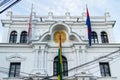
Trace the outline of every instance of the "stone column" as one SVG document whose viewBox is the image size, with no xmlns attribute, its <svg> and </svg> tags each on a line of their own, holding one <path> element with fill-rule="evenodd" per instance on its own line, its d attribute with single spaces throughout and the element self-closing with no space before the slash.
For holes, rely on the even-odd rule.
<svg viewBox="0 0 120 80">
<path fill-rule="evenodd" d="M 87 57 L 86 58 L 87 54 L 86 56 L 86 50 L 85 46 L 82 46 L 81 48 L 82 54 L 81 52 L 82 59 L 81 64 L 82 64 L 86 63 L 87 59 L 86 61 Z"/>
<path fill-rule="evenodd" d="M 75 59 L 76 63 L 75 67 L 80 65 L 81 63 L 81 57 L 79 51 L 80 53 L 80 46 L 79 45 L 75 45 L 75 54 L 76 58 Z M 78 70 L 79 69 L 75 69 L 75 74 L 79 73 L 80 71 L 80 69 Z"/>
<path fill-rule="evenodd" d="M 98 34 L 98 42 L 101 43 L 102 43 L 101 38 L 101 32 L 96 33 Z"/>
<path fill-rule="evenodd" d="M 34 51 L 35 55 L 34 60 L 34 67 L 35 69 L 39 69 L 40 65 L 40 63 L 41 63 L 39 59 L 40 55 L 39 52 L 39 48 L 37 46 Z"/>
<path fill-rule="evenodd" d="M 44 69 L 45 67 L 45 46 L 43 44 L 41 47 L 41 69 Z"/>
<path fill-rule="evenodd" d="M 34 74 L 36 74 L 38 76 L 45 76 L 46 74 L 46 61 L 47 63 L 46 58 L 46 53 L 45 52 L 46 44 L 44 45 L 36 45 L 34 49 L 34 56 L 35 54 L 34 61 L 34 67 L 31 73 Z"/>
<path fill-rule="evenodd" d="M 17 33 L 17 39 L 16 43 L 20 43 L 20 36 L 21 34 L 19 30 Z"/>
<path fill-rule="evenodd" d="M 80 65 L 79 64 L 80 59 L 79 52 L 79 46 L 77 45 L 75 45 L 75 49 L 76 57 L 76 66 Z"/>
<path fill-rule="evenodd" d="M 48 62 L 47 64 L 47 59 L 48 47 L 46 47 L 44 53 L 45 58 L 44 59 L 45 65 L 44 70 L 45 68 L 45 72 L 47 75 L 47 66 Z"/>
<path fill-rule="evenodd" d="M 40 58 L 39 59 L 41 60 L 39 60 L 41 63 L 40 67 L 41 73 L 41 74 L 45 74 L 46 68 L 46 61 L 47 63 L 46 59 L 46 55 L 45 48 L 46 50 L 46 45 L 41 45 L 40 48 Z"/>
<path fill-rule="evenodd" d="M 40 69 L 41 62 L 40 61 L 40 53 L 39 46 L 35 46 L 34 51 L 34 64 L 33 69 L 31 73 L 34 74 L 36 74 L 37 72 L 37 74 L 41 72 Z"/>
<path fill-rule="evenodd" d="M 3 35 L 4 34 L 2 37 L 2 42 L 5 43 L 9 43 L 10 35 L 9 28 L 8 27 L 4 27 Z"/>
</svg>

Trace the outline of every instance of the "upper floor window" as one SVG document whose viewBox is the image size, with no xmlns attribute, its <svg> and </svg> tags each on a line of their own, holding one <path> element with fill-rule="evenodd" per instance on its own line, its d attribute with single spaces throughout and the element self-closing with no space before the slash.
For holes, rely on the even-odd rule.
<svg viewBox="0 0 120 80">
<path fill-rule="evenodd" d="M 66 72 L 63 73 L 63 76 L 68 76 L 68 67 L 67 60 L 63 55 L 62 58 L 62 70 Z M 58 73 L 58 72 L 58 56 L 54 58 L 53 69 L 53 73 L 56 77 Z"/>
<path fill-rule="evenodd" d="M 91 42 L 94 43 L 98 43 L 98 40 L 97 33 L 93 31 L 91 34 Z"/>
<path fill-rule="evenodd" d="M 9 76 L 10 77 L 19 77 L 20 75 L 20 67 L 21 63 L 19 62 L 15 62 L 17 63 L 14 62 L 12 63 L 10 63 Z"/>
<path fill-rule="evenodd" d="M 10 35 L 9 43 L 16 43 L 17 39 L 17 32 L 16 31 L 12 31 Z"/>
<path fill-rule="evenodd" d="M 108 42 L 108 37 L 106 32 L 101 32 L 101 39 L 102 43 L 108 43 L 109 41 Z"/>
<path fill-rule="evenodd" d="M 110 72 L 109 63 L 107 62 L 101 62 L 99 63 L 100 67 L 101 76 L 105 77 L 106 76 L 111 76 Z"/>
<path fill-rule="evenodd" d="M 24 30 L 21 34 L 20 39 L 20 43 L 27 43 L 27 32 L 25 31 Z"/>
</svg>

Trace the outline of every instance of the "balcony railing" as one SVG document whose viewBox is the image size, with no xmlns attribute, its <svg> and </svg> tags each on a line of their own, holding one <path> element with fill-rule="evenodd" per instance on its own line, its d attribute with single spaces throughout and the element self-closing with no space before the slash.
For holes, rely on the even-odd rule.
<svg viewBox="0 0 120 80">
<path fill-rule="evenodd" d="M 73 77 L 67 77 L 69 78 L 66 77 L 62 80 L 117 80 L 117 78 L 115 77 L 100 77 L 86 76 L 75 76 Z M 33 77 L 29 78 L 4 78 L 1 80 L 37 80 L 35 79 L 40 80 L 44 78 L 36 77 L 31 78 Z M 54 78 L 46 79 L 49 80 L 57 80 L 57 77 L 52 77 Z"/>
<path fill-rule="evenodd" d="M 98 77 L 97 80 L 117 80 L 117 77 Z"/>
<path fill-rule="evenodd" d="M 23 80 L 25 79 L 14 77 L 12 78 L 3 78 L 3 80 Z"/>
</svg>

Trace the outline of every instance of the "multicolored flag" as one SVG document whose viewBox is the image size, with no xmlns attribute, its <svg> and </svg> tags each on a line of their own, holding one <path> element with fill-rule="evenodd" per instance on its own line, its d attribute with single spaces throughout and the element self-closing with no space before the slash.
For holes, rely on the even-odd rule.
<svg viewBox="0 0 120 80">
<path fill-rule="evenodd" d="M 91 24 L 89 13 L 87 6 L 86 7 L 86 16 L 87 14 L 86 24 L 88 28 L 88 36 L 89 42 L 89 46 L 91 46 L 91 31 L 92 33 Z"/>
<path fill-rule="evenodd" d="M 32 12 L 33 6 L 32 4 L 31 12 L 28 25 L 28 43 L 30 40 L 31 36 L 31 32 L 32 20 Z"/>
<path fill-rule="evenodd" d="M 62 80 L 62 46 L 61 39 L 61 35 L 60 33 L 59 39 L 59 43 L 58 56 L 58 80 Z"/>
</svg>

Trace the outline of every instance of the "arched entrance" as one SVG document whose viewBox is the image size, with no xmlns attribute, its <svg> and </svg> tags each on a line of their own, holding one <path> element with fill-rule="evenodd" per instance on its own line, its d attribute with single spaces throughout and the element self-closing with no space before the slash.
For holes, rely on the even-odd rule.
<svg viewBox="0 0 120 80">
<path fill-rule="evenodd" d="M 63 74 L 63 76 L 68 76 L 68 67 L 67 58 L 63 56 L 62 57 L 62 69 L 64 73 Z M 53 66 L 53 75 L 56 76 L 57 76 L 58 72 L 58 57 L 57 55 L 54 59 Z M 64 71 L 65 71 L 66 72 L 64 72 Z"/>
</svg>

